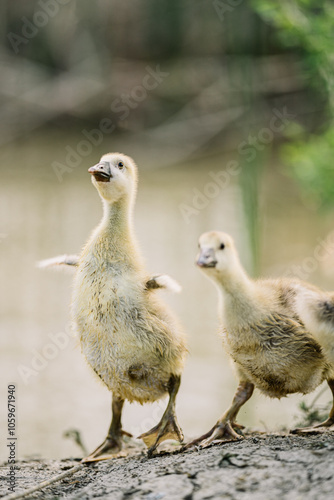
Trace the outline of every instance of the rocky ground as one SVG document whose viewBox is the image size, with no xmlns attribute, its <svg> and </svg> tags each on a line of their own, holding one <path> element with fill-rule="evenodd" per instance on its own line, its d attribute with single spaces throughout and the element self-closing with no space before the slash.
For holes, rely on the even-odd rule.
<svg viewBox="0 0 334 500">
<path fill-rule="evenodd" d="M 334 432 L 325 434 L 308 436 L 278 435 L 253 435 L 242 441 L 216 445 L 205 449 L 182 452 L 162 453 L 150 459 L 141 451 L 137 451 L 134 455 L 84 466 L 79 471 L 48 487 L 24 498 L 52 500 L 60 498 L 87 500 L 98 498 L 117 500 L 201 500 L 208 499 L 263 500 L 332 499 L 334 490 Z M 26 460 L 19 463 L 16 493 L 78 465 L 77 460 L 48 461 L 40 460 Z M 7 469 L 4 465 L 1 474 L 2 478 L 0 492 L 2 496 L 8 494 L 8 483 L 3 480 L 7 473 Z"/>
</svg>

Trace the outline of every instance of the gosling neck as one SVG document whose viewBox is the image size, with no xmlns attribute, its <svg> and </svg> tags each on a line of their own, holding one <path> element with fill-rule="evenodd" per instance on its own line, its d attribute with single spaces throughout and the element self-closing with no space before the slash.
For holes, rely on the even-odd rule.
<svg viewBox="0 0 334 500">
<path fill-rule="evenodd" d="M 130 241 L 133 237 L 132 205 L 131 201 L 127 197 L 123 197 L 114 202 L 108 202 L 103 199 L 103 216 L 100 224 L 100 228 L 103 232 L 107 233 L 109 237 L 120 242 L 119 238 L 121 237 L 123 241 Z"/>
<path fill-rule="evenodd" d="M 226 272 L 215 281 L 219 291 L 220 301 L 220 308 L 219 308 L 224 319 L 230 319 L 237 316 L 239 323 L 243 319 L 249 322 L 249 319 L 253 314 L 256 308 L 254 300 L 254 288 L 252 282 L 244 270 L 240 267 L 236 272 Z"/>
<path fill-rule="evenodd" d="M 94 244 L 94 252 L 97 257 L 103 261 L 112 261 L 126 264 L 128 269 L 132 269 L 141 270 L 143 266 L 142 258 L 139 251 L 133 229 L 132 216 L 132 200 L 124 197 L 110 204 L 103 199 L 103 217 L 95 233 Z"/>
</svg>

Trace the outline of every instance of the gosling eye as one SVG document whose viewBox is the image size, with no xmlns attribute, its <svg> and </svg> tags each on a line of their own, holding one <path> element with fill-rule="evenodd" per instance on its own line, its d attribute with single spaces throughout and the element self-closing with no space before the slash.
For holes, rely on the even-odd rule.
<svg viewBox="0 0 334 500">
<path fill-rule="evenodd" d="M 222 250 L 225 248 L 225 244 L 223 243 L 221 243 L 219 248 Z"/>
<path fill-rule="evenodd" d="M 124 167 L 124 165 L 122 161 L 118 162 L 118 165 L 117 165 L 120 170 L 122 170 Z"/>
</svg>

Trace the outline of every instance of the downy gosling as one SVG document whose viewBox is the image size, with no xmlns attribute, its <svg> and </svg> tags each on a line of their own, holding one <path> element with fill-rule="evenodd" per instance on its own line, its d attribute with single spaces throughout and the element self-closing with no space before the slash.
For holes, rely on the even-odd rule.
<svg viewBox="0 0 334 500">
<path fill-rule="evenodd" d="M 86 244 L 80 256 L 63 256 L 42 262 L 40 267 L 70 267 L 76 270 L 72 306 L 73 320 L 80 338 L 82 351 L 92 369 L 112 393 L 112 419 L 107 436 L 103 443 L 82 461 L 88 462 L 106 459 L 117 453 L 122 447 L 122 435 L 128 434 L 122 429 L 121 418 L 124 401 L 144 403 L 157 401 L 169 393 L 169 402 L 159 424 L 149 431 L 139 436 L 149 448 L 148 453 L 152 454 L 159 444 L 166 439 L 176 439 L 183 442 L 183 434 L 175 416 L 175 400 L 179 387 L 187 350 L 184 333 L 166 307 L 156 296 L 156 289 L 167 288 L 177 291 L 178 285 L 167 275 L 147 276 L 134 234 L 132 219 L 137 187 L 137 167 L 130 157 L 117 153 L 103 155 L 99 163 L 89 169 L 92 181 L 102 200 L 103 206 L 103 217 Z"/>
<path fill-rule="evenodd" d="M 239 385 L 231 405 L 210 431 L 190 443 L 189 447 L 198 443 L 204 447 L 215 441 L 222 441 L 242 438 L 237 431 L 241 426 L 236 423 L 236 417 L 241 407 L 252 395 L 255 387 L 271 398 L 280 398 L 292 393 L 308 394 L 326 380 L 334 397 L 334 293 L 327 293 L 307 283 L 292 279 L 270 279 L 253 281 L 246 274 L 240 262 L 232 239 L 228 234 L 214 231 L 203 234 L 200 238 L 197 265 L 216 286 L 219 296 L 219 316 L 225 348 L 232 359 L 239 381 Z M 320 430 L 334 425 L 334 403 L 328 419 L 318 426 L 304 429 L 295 429 L 294 432 L 310 432 L 316 427 Z"/>
</svg>

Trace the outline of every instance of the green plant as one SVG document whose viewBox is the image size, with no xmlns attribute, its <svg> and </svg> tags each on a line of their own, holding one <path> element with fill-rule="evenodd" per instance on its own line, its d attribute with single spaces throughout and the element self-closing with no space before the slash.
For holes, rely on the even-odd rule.
<svg viewBox="0 0 334 500">
<path fill-rule="evenodd" d="M 299 403 L 299 408 L 301 412 L 301 416 L 296 417 L 301 419 L 296 426 L 300 427 L 306 427 L 323 422 L 327 419 L 329 410 L 330 408 L 330 404 L 318 406 L 316 408 L 315 404 L 317 401 L 327 388 L 327 386 L 321 390 L 309 405 L 304 402 Z"/>
<path fill-rule="evenodd" d="M 254 0 L 253 5 L 255 9 L 262 18 L 276 27 L 279 39 L 283 45 L 297 49 L 300 54 L 305 74 L 316 91 L 327 104 L 325 114 L 327 114 L 318 135 L 309 133 L 300 126 L 294 129 L 299 132 L 288 137 L 290 142 L 282 148 L 283 161 L 289 168 L 289 173 L 297 179 L 308 198 L 316 202 L 319 207 L 327 208 L 334 205 L 334 160 L 334 55 L 333 32 L 334 6 L 333 2 L 329 0 Z"/>
</svg>

